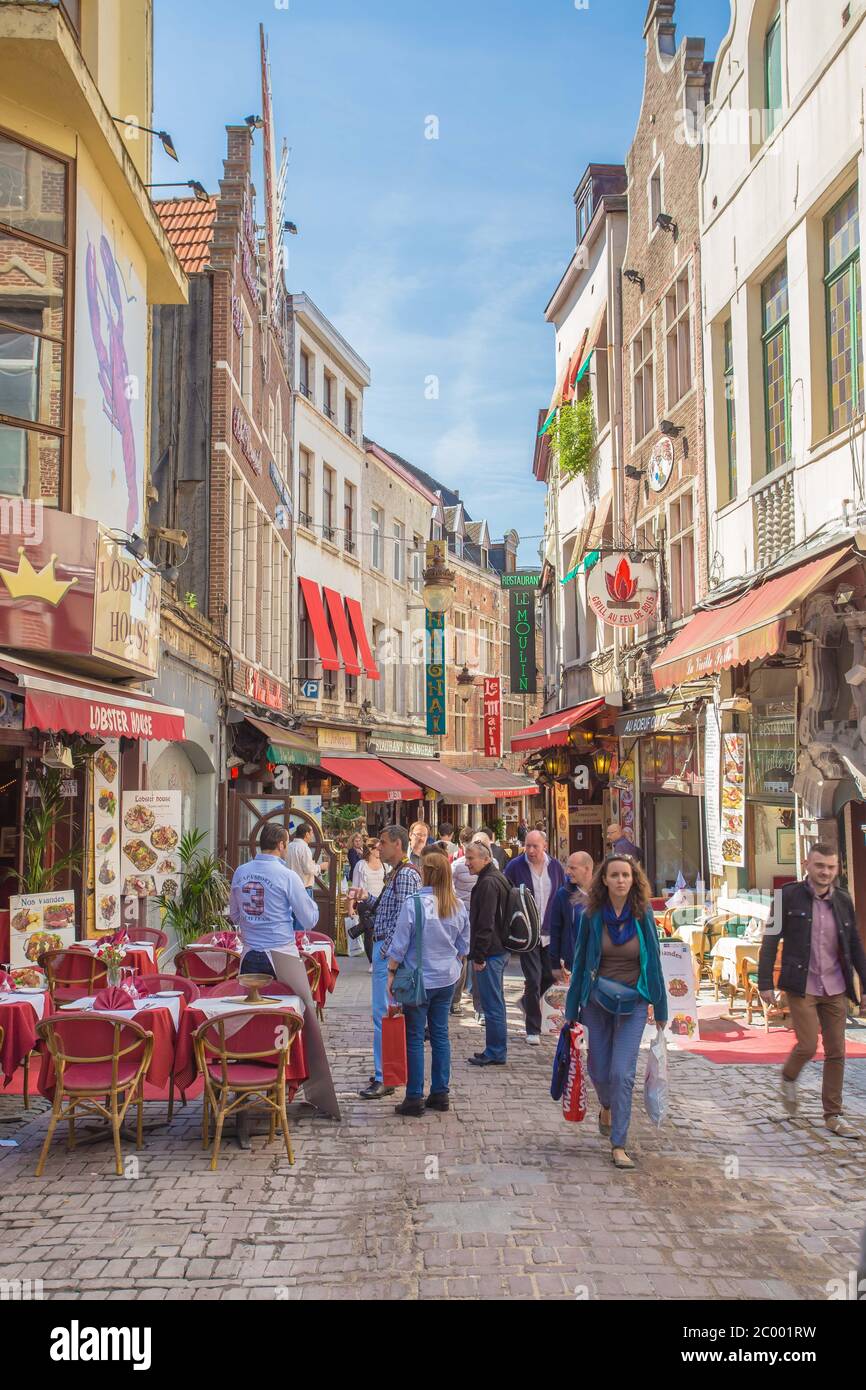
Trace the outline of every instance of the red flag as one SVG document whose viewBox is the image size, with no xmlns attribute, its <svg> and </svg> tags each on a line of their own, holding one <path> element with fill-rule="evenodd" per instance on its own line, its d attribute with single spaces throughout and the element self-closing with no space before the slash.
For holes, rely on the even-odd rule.
<svg viewBox="0 0 866 1390">
<path fill-rule="evenodd" d="M 483 694 L 484 708 L 483 716 L 484 722 L 484 751 L 486 757 L 497 758 L 502 757 L 502 718 L 501 679 L 497 677 L 485 677 Z"/>
</svg>

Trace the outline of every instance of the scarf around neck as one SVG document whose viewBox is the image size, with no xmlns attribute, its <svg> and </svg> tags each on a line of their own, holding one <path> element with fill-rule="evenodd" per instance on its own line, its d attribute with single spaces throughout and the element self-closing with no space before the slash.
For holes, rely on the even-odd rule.
<svg viewBox="0 0 866 1390">
<path fill-rule="evenodd" d="M 638 925 L 630 904 L 626 902 L 620 914 L 616 913 L 609 899 L 603 904 L 602 911 L 603 920 L 608 929 L 613 945 L 618 946 L 625 944 L 633 938 L 637 931 Z"/>
</svg>

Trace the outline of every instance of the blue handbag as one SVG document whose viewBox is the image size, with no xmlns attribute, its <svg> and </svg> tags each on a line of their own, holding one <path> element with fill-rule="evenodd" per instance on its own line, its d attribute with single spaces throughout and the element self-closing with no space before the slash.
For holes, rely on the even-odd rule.
<svg viewBox="0 0 866 1390">
<path fill-rule="evenodd" d="M 424 985 L 423 974 L 422 937 L 424 915 L 420 895 L 414 894 L 412 898 L 415 913 L 414 954 L 416 963 L 415 967 L 409 967 L 403 960 L 396 970 L 391 990 L 392 996 L 398 1004 L 405 1007 L 422 1005 L 427 1002 L 427 993 Z"/>
<path fill-rule="evenodd" d="M 631 1014 L 642 998 L 638 990 L 634 987 L 606 977 L 598 976 L 590 995 L 590 1001 L 615 1016 L 626 1016 Z"/>
</svg>

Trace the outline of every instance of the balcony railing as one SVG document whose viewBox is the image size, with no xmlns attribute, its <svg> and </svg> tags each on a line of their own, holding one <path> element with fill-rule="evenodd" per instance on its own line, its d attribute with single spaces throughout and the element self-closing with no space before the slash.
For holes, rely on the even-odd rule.
<svg viewBox="0 0 866 1390">
<path fill-rule="evenodd" d="M 756 568 L 763 568 L 775 562 L 782 554 L 791 549 L 795 541 L 795 509 L 793 472 L 788 472 L 778 477 L 771 475 L 753 492 L 753 511 L 755 531 Z"/>
<path fill-rule="evenodd" d="M 336 412 L 327 404 L 323 403 L 322 410 L 325 415 L 332 421 L 336 421 Z"/>
<path fill-rule="evenodd" d="M 298 388 L 300 393 L 304 395 L 308 400 L 313 401 L 313 393 L 309 385 L 301 381 Z"/>
</svg>

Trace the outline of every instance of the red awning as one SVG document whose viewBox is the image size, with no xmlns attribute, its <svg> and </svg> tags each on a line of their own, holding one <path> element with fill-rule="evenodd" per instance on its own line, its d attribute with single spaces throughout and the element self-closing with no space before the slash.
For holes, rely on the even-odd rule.
<svg viewBox="0 0 866 1390">
<path fill-rule="evenodd" d="M 327 603 L 346 673 L 351 676 L 360 676 L 361 669 L 346 614 L 343 597 L 336 591 L 324 586 L 324 593 Z"/>
<path fill-rule="evenodd" d="M 652 666 L 656 688 L 662 690 L 695 678 L 772 655 L 784 648 L 788 616 L 803 598 L 825 579 L 847 552 L 837 549 L 793 570 L 768 580 L 728 604 L 697 613 L 681 630 Z"/>
<path fill-rule="evenodd" d="M 506 769 L 469 769 L 467 775 L 480 785 L 488 789 L 496 799 L 513 799 L 540 794 L 540 787 L 533 779 L 523 774 Z"/>
<path fill-rule="evenodd" d="M 353 758 L 345 757 L 321 757 L 319 764 L 325 771 L 357 788 L 363 802 L 416 800 L 423 799 L 423 793 L 420 787 L 375 758 L 367 756 Z"/>
<path fill-rule="evenodd" d="M 577 725 L 591 718 L 604 708 L 606 703 L 605 698 L 601 697 L 584 703 L 578 706 L 549 715 L 528 726 L 510 740 L 512 752 L 523 752 L 555 746 L 564 746 L 567 742 L 570 730 Z"/>
<path fill-rule="evenodd" d="M 356 647 L 368 679 L 380 680 L 380 673 L 374 659 L 367 636 L 360 603 L 355 598 L 347 598 L 346 605 L 354 634 Z"/>
<path fill-rule="evenodd" d="M 300 583 L 313 633 L 323 668 L 334 671 L 338 670 L 340 665 L 332 638 L 319 587 L 314 581 L 301 577 Z"/>
<path fill-rule="evenodd" d="M 15 662 L 4 657 L 0 662 L 0 668 L 16 677 L 25 694 L 24 726 L 54 733 L 95 734 L 107 737 L 120 736 L 142 740 L 182 741 L 185 737 L 184 711 L 158 703 L 145 692 L 103 683 L 78 679 L 49 669 Z"/>
<path fill-rule="evenodd" d="M 422 783 L 424 787 L 439 793 L 450 802 L 458 804 L 495 804 L 495 796 L 471 777 L 436 760 L 428 759 L 404 759 L 386 758 L 386 763 L 390 766 Z"/>
</svg>

